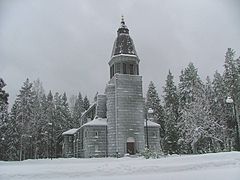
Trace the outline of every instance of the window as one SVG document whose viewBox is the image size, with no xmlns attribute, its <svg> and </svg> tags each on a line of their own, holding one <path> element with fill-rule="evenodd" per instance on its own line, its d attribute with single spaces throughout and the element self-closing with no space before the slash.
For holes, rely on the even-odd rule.
<svg viewBox="0 0 240 180">
<path fill-rule="evenodd" d="M 120 73 L 120 63 L 117 63 L 116 66 L 116 73 Z"/>
<path fill-rule="evenodd" d="M 68 138 L 69 143 L 70 142 L 72 141 L 72 137 L 70 135 Z"/>
<path fill-rule="evenodd" d="M 130 67 L 130 74 L 132 74 L 133 76 L 134 72 L 134 68 L 133 64 L 130 64 L 129 69 Z"/>
<path fill-rule="evenodd" d="M 139 75 L 139 66 L 138 65 L 136 66 L 137 70 L 137 75 Z"/>
<path fill-rule="evenodd" d="M 112 67 L 110 67 L 110 78 L 112 78 Z"/>
<path fill-rule="evenodd" d="M 127 74 L 127 72 L 126 63 L 123 63 L 123 74 Z"/>
<path fill-rule="evenodd" d="M 110 68 L 110 77 L 111 79 L 114 75 L 114 66 L 113 64 Z"/>
<path fill-rule="evenodd" d="M 95 134 L 95 138 L 98 138 L 98 131 L 96 131 Z"/>
<path fill-rule="evenodd" d="M 152 132 L 152 137 L 155 138 L 157 137 L 156 132 Z"/>
</svg>

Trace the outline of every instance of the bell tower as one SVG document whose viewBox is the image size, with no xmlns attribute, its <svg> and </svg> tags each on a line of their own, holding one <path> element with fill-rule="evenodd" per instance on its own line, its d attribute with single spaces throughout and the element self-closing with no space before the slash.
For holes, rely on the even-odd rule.
<svg viewBox="0 0 240 180">
<path fill-rule="evenodd" d="M 139 75 L 139 61 L 140 61 L 137 55 L 133 41 L 130 36 L 129 34 L 129 30 L 125 24 L 125 22 L 123 16 L 122 17 L 122 18 L 120 26 L 118 30 L 117 31 L 117 37 L 114 43 L 112 52 L 111 59 L 109 62 L 110 70 L 110 78 L 112 78 L 116 73 L 123 74 Z"/>
<path fill-rule="evenodd" d="M 110 72 L 110 80 L 106 86 L 107 106 L 107 116 L 108 146 L 108 150 L 109 156 L 122 156 L 127 153 L 132 154 L 140 152 L 144 150 L 144 104 L 142 88 L 142 76 L 139 75 L 139 63 L 140 61 L 136 52 L 134 44 L 129 34 L 129 30 L 126 25 L 124 20 L 122 16 L 121 24 L 117 31 L 117 35 L 116 39 L 114 43 L 110 61 L 109 60 Z"/>
</svg>

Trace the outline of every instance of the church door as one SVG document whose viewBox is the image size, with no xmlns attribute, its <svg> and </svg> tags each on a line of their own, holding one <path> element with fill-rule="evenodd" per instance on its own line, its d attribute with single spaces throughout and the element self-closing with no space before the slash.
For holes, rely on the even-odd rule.
<svg viewBox="0 0 240 180">
<path fill-rule="evenodd" d="M 131 155 L 135 154 L 134 149 L 134 142 L 127 142 L 127 153 L 129 153 Z"/>
<path fill-rule="evenodd" d="M 127 140 L 127 153 L 131 155 L 135 154 L 135 141 L 133 137 L 129 137 Z"/>
</svg>

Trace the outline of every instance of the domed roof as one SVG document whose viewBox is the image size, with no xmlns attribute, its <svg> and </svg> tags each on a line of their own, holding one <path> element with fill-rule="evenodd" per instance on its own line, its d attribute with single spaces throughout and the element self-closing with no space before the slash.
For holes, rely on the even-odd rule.
<svg viewBox="0 0 240 180">
<path fill-rule="evenodd" d="M 118 35 L 114 43 L 112 54 L 112 56 L 118 55 L 121 54 L 137 55 L 133 41 L 130 36 L 129 34 L 129 30 L 125 24 L 123 17 L 122 18 L 121 24 L 117 32 L 118 34 Z"/>
</svg>

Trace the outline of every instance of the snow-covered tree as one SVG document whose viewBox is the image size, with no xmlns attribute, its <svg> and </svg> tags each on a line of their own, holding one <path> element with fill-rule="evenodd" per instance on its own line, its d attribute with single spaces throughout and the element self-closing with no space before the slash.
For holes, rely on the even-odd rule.
<svg viewBox="0 0 240 180">
<path fill-rule="evenodd" d="M 231 122 L 229 128 L 232 128 L 233 135 L 235 138 L 234 145 L 235 149 L 240 150 L 240 140 L 239 133 L 240 135 L 239 128 L 240 125 L 239 120 L 239 113 L 238 113 L 240 109 L 240 71 L 239 66 L 240 62 L 240 58 L 236 59 L 235 58 L 235 52 L 233 49 L 229 48 L 228 49 L 225 56 L 224 71 L 223 75 L 224 79 L 224 83 L 226 87 L 226 91 L 228 97 L 229 96 L 232 98 L 237 111 L 237 115 L 236 115 L 238 120 L 228 121 Z"/>
<path fill-rule="evenodd" d="M 11 109 L 9 121 L 7 125 L 6 139 L 5 139 L 7 142 L 7 146 L 8 148 L 6 152 L 7 154 L 7 159 L 10 160 L 19 160 L 20 158 L 20 141 L 21 135 L 20 137 L 21 129 L 21 123 L 18 121 L 17 121 L 19 114 L 17 101 L 16 100 Z"/>
<path fill-rule="evenodd" d="M 73 111 L 73 127 L 79 127 L 80 125 L 80 119 L 82 114 L 85 110 L 83 105 L 83 101 L 81 93 L 79 92 L 78 96 L 75 102 L 75 105 Z"/>
<path fill-rule="evenodd" d="M 38 78 L 37 80 L 33 82 L 33 95 L 34 93 L 33 102 L 33 121 L 34 123 L 32 129 L 33 129 L 32 138 L 33 139 L 32 146 L 32 156 L 35 158 L 42 157 L 46 157 L 46 153 L 44 148 L 41 146 L 45 145 L 46 147 L 46 135 L 44 134 L 46 131 L 47 122 L 46 119 L 47 119 L 46 112 L 46 97 L 44 91 L 44 87 L 43 89 L 42 83 Z"/>
<path fill-rule="evenodd" d="M 160 99 L 158 95 L 158 93 L 155 86 L 153 82 L 151 81 L 148 87 L 148 89 L 146 99 L 146 111 L 150 108 L 154 109 L 153 110 L 153 112 L 154 120 L 161 125 L 161 135 L 163 136 L 165 132 L 165 130 L 164 125 L 165 127 L 164 120 L 164 113 L 162 105 L 160 103 Z"/>
<path fill-rule="evenodd" d="M 73 115 L 74 108 L 77 98 L 77 96 L 75 95 L 71 95 L 69 99 L 69 108 L 72 115 Z"/>
<path fill-rule="evenodd" d="M 183 109 L 190 103 L 196 99 L 195 97 L 202 94 L 203 92 L 203 85 L 201 80 L 198 74 L 197 70 L 194 66 L 193 63 L 189 63 L 189 65 L 183 70 L 181 72 L 179 86 L 179 97 L 180 107 L 181 111 Z"/>
<path fill-rule="evenodd" d="M 65 130 L 69 130 L 68 129 L 73 127 L 72 119 L 71 118 L 71 114 L 69 108 L 68 102 L 67 100 L 67 96 L 65 92 L 64 92 L 62 96 L 62 118 L 63 128 L 64 132 Z"/>
<path fill-rule="evenodd" d="M 205 146 L 209 146 L 209 149 L 214 152 L 222 151 L 226 147 L 224 147 L 226 131 L 225 123 L 221 120 L 227 115 L 225 114 L 221 114 L 221 116 L 218 116 L 219 113 L 227 112 L 225 110 L 225 106 L 226 104 L 224 98 L 225 97 L 222 91 L 223 91 L 224 86 L 222 87 L 218 87 L 219 85 L 222 86 L 221 81 L 222 79 L 220 74 L 216 72 L 214 76 L 214 79 L 212 83 L 208 75 L 204 86 L 204 94 L 208 103 L 208 108 L 210 113 L 211 121 L 211 125 L 215 125 L 215 127 L 214 132 L 212 129 L 212 133 L 213 137 L 209 143 L 208 145 L 206 144 Z M 219 97 L 218 93 L 219 94 L 220 92 L 221 96 Z M 221 102 L 218 101 L 221 99 Z"/>
<path fill-rule="evenodd" d="M 98 92 L 97 92 L 94 97 L 94 101 L 96 102 L 97 100 Z"/>
<path fill-rule="evenodd" d="M 227 91 L 225 85 L 224 80 L 221 74 L 216 71 L 212 82 L 213 92 L 213 100 L 211 108 L 212 108 L 212 113 L 216 122 L 220 124 L 222 128 L 218 135 L 222 136 L 219 138 L 222 139 L 223 143 L 222 148 L 227 150 L 231 150 L 231 145 L 232 137 L 230 137 L 232 133 L 232 132 L 231 128 L 229 128 L 232 120 L 232 112 L 230 107 L 230 112 L 229 110 L 229 106 L 226 102 Z"/>
<path fill-rule="evenodd" d="M 50 102 L 52 101 L 48 101 L 46 96 L 44 93 L 40 100 L 40 108 L 39 110 L 40 118 L 36 125 L 37 127 L 37 136 L 35 140 L 36 142 L 36 146 L 34 152 L 35 158 L 48 158 L 49 156 L 49 144 L 50 128 L 48 123 L 51 122 L 49 116 L 51 111 L 49 107 L 48 102 L 52 103 Z"/>
<path fill-rule="evenodd" d="M 179 137 L 178 138 L 177 122 L 179 114 L 179 102 L 177 90 L 176 86 L 174 84 L 173 78 L 174 78 L 170 70 L 167 76 L 166 83 L 165 87 L 163 87 L 164 95 L 163 94 L 164 102 L 165 122 L 165 133 L 163 149 L 165 153 L 170 154 L 178 153 L 179 151 L 177 142 Z"/>
<path fill-rule="evenodd" d="M 214 102 L 214 94 L 213 85 L 209 76 L 207 76 L 205 86 L 204 84 L 204 89 L 205 95 L 209 102 L 211 107 L 212 107 L 212 106 Z"/>
<path fill-rule="evenodd" d="M 178 142 L 181 146 L 180 148 L 182 153 L 190 153 L 191 151 L 195 152 L 195 145 L 197 141 L 196 141 L 198 137 L 191 136 L 190 133 L 199 133 L 195 130 L 198 130 L 198 123 L 199 119 L 204 118 L 204 114 L 206 115 L 208 114 L 208 110 L 202 112 L 197 110 L 203 107 L 204 103 L 200 100 L 204 98 L 204 87 L 202 81 L 201 81 L 196 69 L 193 64 L 194 63 L 189 63 L 189 65 L 182 71 L 181 72 L 179 86 L 179 107 L 180 111 L 178 125 L 180 138 Z"/>
<path fill-rule="evenodd" d="M 56 124 L 57 119 L 56 108 L 57 108 L 53 99 L 53 96 L 51 91 L 50 90 L 47 96 L 46 114 L 46 118 L 47 122 L 46 126 L 46 130 L 48 137 L 48 149 L 47 147 L 49 158 L 50 156 L 52 157 L 56 151 L 54 150 L 56 149 L 54 145 L 55 143 L 56 145 L 56 134 L 54 129 L 55 129 L 57 125 Z"/>
<path fill-rule="evenodd" d="M 8 93 L 6 93 L 3 89 L 6 85 L 2 78 L 0 78 L 0 160 L 5 160 L 7 159 L 7 155 L 6 153 L 7 147 L 6 134 L 8 121 Z"/>
<path fill-rule="evenodd" d="M 88 98 L 86 97 L 88 96 L 85 96 L 83 102 L 84 109 L 87 110 L 90 106 L 90 102 Z"/>
<path fill-rule="evenodd" d="M 37 81 L 33 81 L 33 85 L 32 89 L 35 94 L 38 98 L 39 99 L 41 99 L 45 94 L 45 92 L 41 81 L 40 80 L 40 79 L 35 80 Z"/>
<path fill-rule="evenodd" d="M 213 91 L 210 79 L 207 77 L 207 82 L 204 86 L 203 90 L 203 94 L 197 93 L 196 94 L 192 102 L 185 107 L 181 112 L 181 116 L 179 124 L 179 130 L 181 137 L 179 142 L 186 154 L 187 153 L 199 153 L 214 152 L 222 150 L 223 139 L 222 138 L 223 128 L 221 124 L 216 120 L 213 114 L 213 104 L 214 100 L 213 95 Z"/>
<path fill-rule="evenodd" d="M 33 130 L 34 121 L 33 110 L 33 106 L 34 94 L 32 90 L 32 83 L 31 83 L 28 78 L 24 83 L 15 101 L 11 110 L 11 115 L 7 134 L 9 139 L 8 138 L 9 147 L 8 154 L 10 159 L 14 159 L 17 157 L 22 160 L 25 159 L 32 158 L 32 140 L 33 142 L 32 136 L 34 129 Z"/>
<path fill-rule="evenodd" d="M 1 104 L 5 103 L 3 104 L 8 104 L 8 98 L 9 94 L 5 92 L 6 91 L 2 89 L 6 86 L 6 85 L 2 78 L 0 78 L 0 102 Z"/>
</svg>

